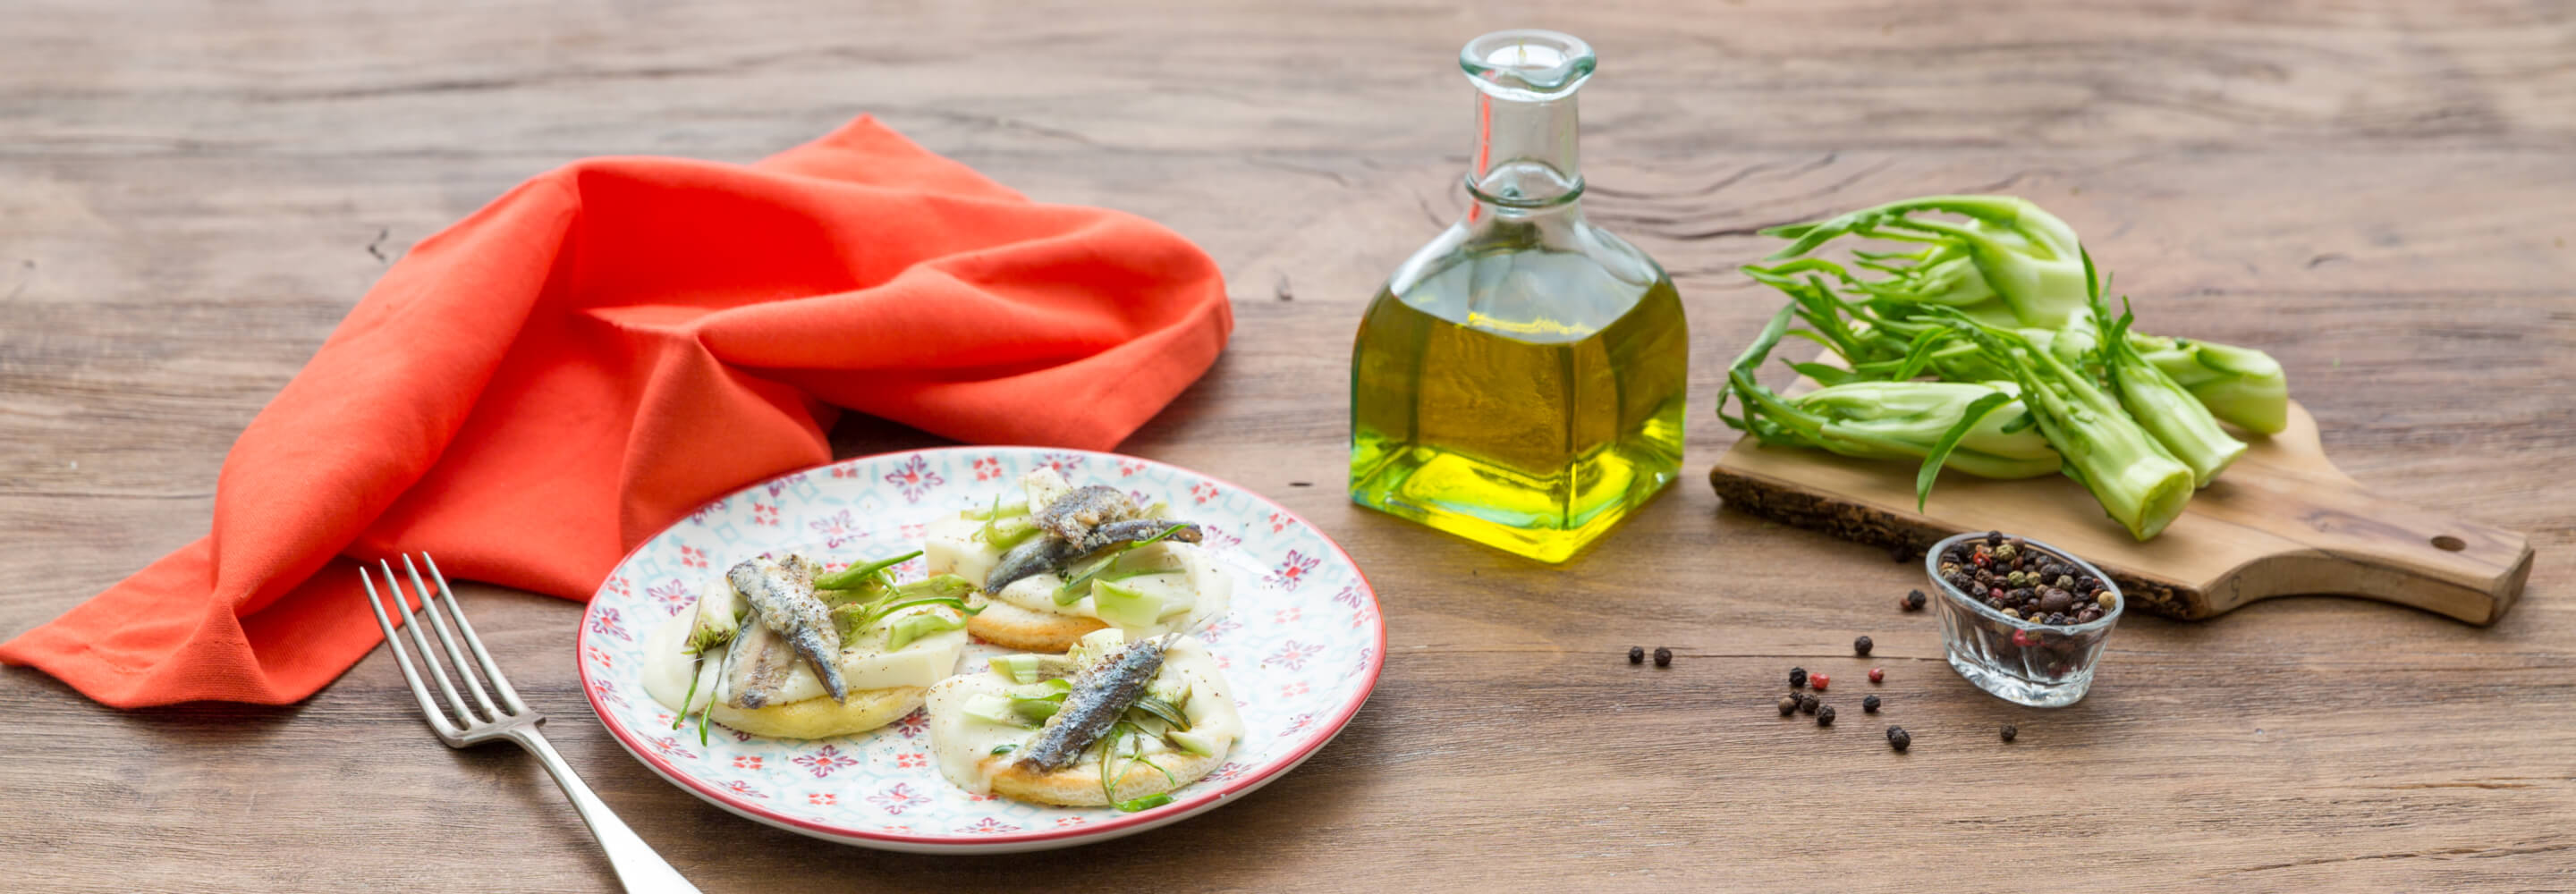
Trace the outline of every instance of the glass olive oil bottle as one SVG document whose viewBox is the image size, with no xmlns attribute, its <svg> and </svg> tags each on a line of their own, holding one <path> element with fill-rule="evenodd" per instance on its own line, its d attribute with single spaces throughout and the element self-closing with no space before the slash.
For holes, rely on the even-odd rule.
<svg viewBox="0 0 2576 894">
<path fill-rule="evenodd" d="M 1477 145 L 1465 186 L 1472 201 L 1463 218 L 1410 257 L 1390 278 L 1366 311 L 1353 351 L 1351 493 L 1355 502 L 1534 559 L 1563 562 L 1677 477 L 1682 455 L 1688 340 L 1678 293 L 1659 265 L 1633 246 L 1587 222 L 1581 213 L 1575 93 L 1594 70 L 1594 54 L 1582 40 L 1550 31 L 1516 30 L 1487 34 L 1466 44 L 1460 63 L 1477 91 Z"/>
</svg>

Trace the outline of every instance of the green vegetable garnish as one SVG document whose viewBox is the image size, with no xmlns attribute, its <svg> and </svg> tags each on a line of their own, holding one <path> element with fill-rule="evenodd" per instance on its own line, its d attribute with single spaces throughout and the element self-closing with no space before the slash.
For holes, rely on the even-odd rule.
<svg viewBox="0 0 2576 894">
<path fill-rule="evenodd" d="M 982 517 L 986 520 L 975 536 L 999 550 L 1007 550 L 1042 531 L 1026 517 L 1030 514 L 1025 506 L 1019 507 L 1018 511 L 1006 514 L 1001 507 L 999 494 L 994 497 L 993 509 Z"/>
<path fill-rule="evenodd" d="M 1105 571 L 1125 553 L 1157 542 L 1190 526 L 1176 522 L 1151 537 L 1123 545 L 1104 558 L 1098 560 L 1081 572 L 1065 581 L 1052 595 L 1057 605 L 1069 605 L 1077 601 L 1086 593 L 1093 578 Z"/>
<path fill-rule="evenodd" d="M 996 494 L 993 500 L 991 509 L 986 511 L 966 510 L 960 513 L 962 518 L 970 520 L 990 520 L 1004 518 L 1028 516 L 1031 508 L 1024 502 L 1013 503 L 1006 507 L 1002 502 L 1002 494 Z"/>
<path fill-rule="evenodd" d="M 1140 697 L 1134 705 L 1133 709 L 1159 719 L 1177 729 L 1186 731 L 1191 727 L 1185 715 L 1175 706 L 1161 699 L 1149 695 Z"/>
<path fill-rule="evenodd" d="M 942 612 L 923 612 L 908 615 L 896 620 L 889 630 L 888 651 L 899 650 L 918 638 L 935 633 L 962 629 L 966 623 L 958 615 Z"/>
<path fill-rule="evenodd" d="M 1104 791 L 1104 799 L 1110 801 L 1113 807 L 1123 812 L 1134 812 L 1169 803 L 1174 799 L 1166 792 L 1123 801 L 1116 800 L 1116 786 L 1123 777 L 1124 768 L 1117 774 L 1111 773 L 1111 763 L 1116 751 L 1115 740 L 1122 733 L 1130 737 L 1129 748 L 1129 767 L 1139 762 L 1162 773 L 1168 781 L 1177 784 L 1178 780 L 1168 771 L 1140 755 L 1143 731 L 1134 724 L 1123 720 L 1112 726 L 1103 738 L 1100 774 Z"/>
<path fill-rule="evenodd" d="M 1122 628 L 1144 628 L 1155 625 L 1166 612 L 1167 607 L 1162 598 L 1152 594 L 1103 579 L 1095 579 L 1091 586 L 1095 614 L 1103 621 Z"/>
<path fill-rule="evenodd" d="M 850 590 L 859 588 L 862 584 L 878 577 L 880 572 L 924 554 L 918 550 L 900 556 L 860 565 L 855 565 L 840 571 L 817 576 L 814 581 L 816 589 Z M 891 587 L 891 581 L 879 581 L 885 585 Z"/>
<path fill-rule="evenodd" d="M 1012 743 L 1005 743 L 994 747 L 990 752 L 991 755 L 1000 755 L 1009 753 L 1018 749 L 1019 745 Z"/>
</svg>

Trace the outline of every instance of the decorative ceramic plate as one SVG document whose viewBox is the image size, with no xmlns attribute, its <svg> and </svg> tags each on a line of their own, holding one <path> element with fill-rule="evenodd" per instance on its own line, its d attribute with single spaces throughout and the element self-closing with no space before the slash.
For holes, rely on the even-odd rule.
<svg viewBox="0 0 2576 894">
<path fill-rule="evenodd" d="M 961 447 L 857 458 L 772 479 L 710 503 L 642 544 L 613 571 L 589 604 L 578 639 L 579 669 L 592 707 L 613 737 L 648 767 L 685 789 L 735 814 L 814 837 L 877 848 L 924 852 L 1011 852 L 1073 846 L 1132 834 L 1196 815 L 1256 789 L 1302 762 L 1339 732 L 1369 696 L 1383 663 L 1386 636 L 1375 594 L 1344 551 L 1293 513 L 1238 486 L 1160 462 L 1106 453 L 1007 447 Z M 941 514 L 982 507 L 1038 466 L 1053 466 L 1076 485 L 1106 483 L 1129 490 L 1140 504 L 1168 503 L 1175 517 L 1202 525 L 1206 546 L 1236 578 L 1230 612 L 1197 630 L 1238 694 L 1247 735 L 1209 776 L 1174 792 L 1174 802 L 1139 812 L 1044 806 L 967 793 L 937 772 L 921 711 L 869 733 L 816 741 L 769 739 L 717 727 L 702 746 L 694 722 L 674 731 L 672 711 L 646 694 L 640 675 L 646 634 L 691 605 L 704 583 L 737 561 L 766 552 L 796 551 L 835 564 L 883 559 L 922 548 L 925 525 Z M 1000 648 L 979 643 L 969 646 L 959 671 L 982 671 Z M 895 569 L 907 581 L 925 573 L 917 558 Z"/>
</svg>

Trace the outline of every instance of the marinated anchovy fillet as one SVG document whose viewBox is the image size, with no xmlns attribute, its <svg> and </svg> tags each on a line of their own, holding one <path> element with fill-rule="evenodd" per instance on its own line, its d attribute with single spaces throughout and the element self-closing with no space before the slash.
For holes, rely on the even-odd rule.
<svg viewBox="0 0 2576 894">
<path fill-rule="evenodd" d="M 1152 539 L 1177 526 L 1165 540 L 1193 543 L 1201 542 L 1204 534 L 1196 524 L 1149 519 L 1132 519 L 1106 523 L 1091 528 L 1087 536 L 1079 542 L 1060 540 L 1051 534 L 1022 543 L 1003 554 L 987 577 L 982 589 L 988 594 L 998 594 L 1011 584 L 1031 576 L 1061 570 L 1075 559 L 1106 548 Z"/>
<path fill-rule="evenodd" d="M 1152 519 L 1134 519 L 1098 525 L 1082 543 L 1083 551 L 1090 552 L 1116 545 L 1150 539 L 1177 525 L 1179 529 L 1163 539 L 1188 543 L 1200 543 L 1203 536 L 1199 527 L 1194 524 Z"/>
<path fill-rule="evenodd" d="M 760 626 L 776 634 L 807 660 L 820 682 L 836 702 L 846 702 L 847 688 L 840 666 L 841 636 L 828 608 L 814 593 L 812 566 L 793 555 L 784 563 L 764 557 L 741 562 L 727 571 L 727 580 L 758 614 Z"/>
<path fill-rule="evenodd" d="M 1179 637 L 1176 633 L 1138 642 L 1106 656 L 1073 678 L 1073 686 L 1058 712 L 1050 717 L 1033 742 L 1023 749 L 1015 765 L 1031 772 L 1053 772 L 1073 764 L 1091 745 L 1098 741 L 1145 692 L 1163 666 L 1166 648 Z"/>
<path fill-rule="evenodd" d="M 988 575 L 982 589 L 988 594 L 998 594 L 1009 585 L 1022 579 L 1055 570 L 1086 552 L 1078 544 L 1070 543 L 1049 535 L 1035 538 L 1022 543 L 1003 554 Z"/>
<path fill-rule="evenodd" d="M 1094 527 L 1108 523 L 1134 518 L 1139 512 L 1133 501 L 1116 488 L 1100 485 L 1091 485 L 1077 489 L 1048 505 L 1033 515 L 1032 520 L 1038 527 L 1069 543 L 1082 543 L 1090 536 Z"/>
<path fill-rule="evenodd" d="M 754 709 L 768 705 L 788 680 L 796 657 L 795 651 L 785 640 L 762 624 L 746 622 L 732 648 L 725 671 L 725 680 L 730 702 L 737 708 Z"/>
</svg>

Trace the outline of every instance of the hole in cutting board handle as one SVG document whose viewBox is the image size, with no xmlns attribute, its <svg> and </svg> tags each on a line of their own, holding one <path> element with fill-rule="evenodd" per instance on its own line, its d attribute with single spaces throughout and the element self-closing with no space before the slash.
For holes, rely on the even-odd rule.
<svg viewBox="0 0 2576 894">
<path fill-rule="evenodd" d="M 2466 543 L 2462 539 L 2449 535 L 2439 535 L 2429 539 L 2432 546 L 2445 551 L 2457 552 L 2465 549 Z"/>
</svg>

